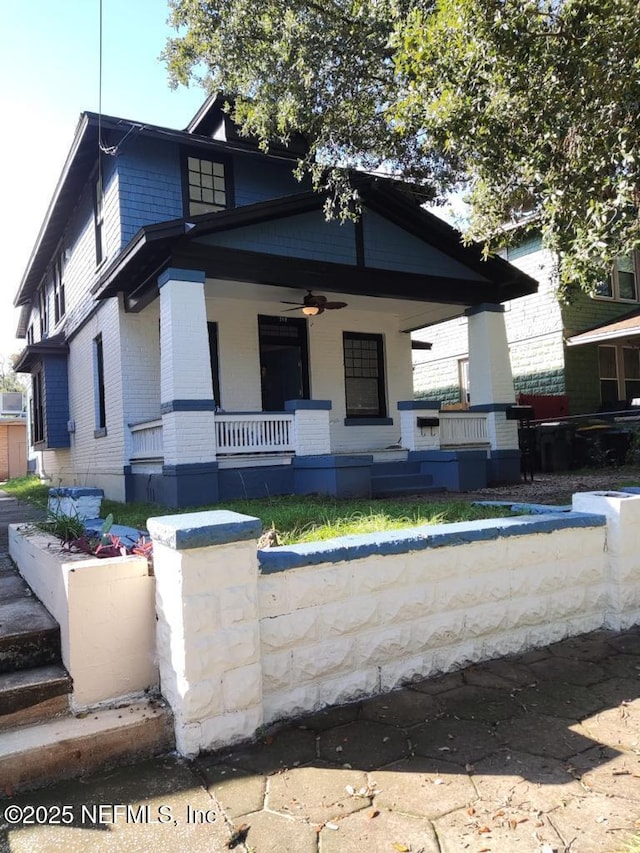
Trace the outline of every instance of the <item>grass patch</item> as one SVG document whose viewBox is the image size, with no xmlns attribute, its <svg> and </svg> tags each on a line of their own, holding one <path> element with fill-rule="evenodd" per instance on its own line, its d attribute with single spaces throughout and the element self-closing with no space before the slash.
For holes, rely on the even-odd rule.
<svg viewBox="0 0 640 853">
<path fill-rule="evenodd" d="M 283 496 L 270 498 L 228 501 L 221 504 L 175 510 L 161 505 L 140 503 L 125 504 L 103 499 L 101 513 L 103 517 L 111 513 L 118 524 L 144 529 L 148 518 L 159 515 L 178 514 L 206 509 L 225 509 L 260 518 L 265 530 L 275 529 L 283 545 L 329 539 L 339 536 L 386 531 L 422 525 L 501 517 L 513 515 L 508 508 L 476 506 L 464 500 L 425 501 L 418 498 L 411 500 L 340 500 L 324 497 L 302 496 Z M 20 500 L 25 500 L 46 508 L 48 489 L 35 476 L 8 481 L 2 488 Z"/>
</svg>

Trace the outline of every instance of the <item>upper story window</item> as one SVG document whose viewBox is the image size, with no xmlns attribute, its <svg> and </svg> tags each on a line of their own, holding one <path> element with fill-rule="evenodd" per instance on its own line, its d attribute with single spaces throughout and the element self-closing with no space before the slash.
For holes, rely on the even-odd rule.
<svg viewBox="0 0 640 853">
<path fill-rule="evenodd" d="M 104 199 L 102 179 L 101 173 L 99 173 L 93 187 L 94 195 L 93 199 L 94 207 L 94 224 L 95 236 L 96 266 L 100 265 L 106 256 L 106 240 L 104 216 Z"/>
<path fill-rule="evenodd" d="M 54 262 L 53 271 L 53 285 L 54 307 L 54 321 L 56 325 L 64 316 L 66 312 L 64 272 L 65 261 L 64 248 L 58 254 Z"/>
<path fill-rule="evenodd" d="M 27 334 L 26 338 L 27 340 L 27 344 L 29 345 L 33 344 L 35 339 L 34 334 L 34 330 L 33 323 L 30 323 L 27 329 Z"/>
<path fill-rule="evenodd" d="M 44 284 L 40 290 L 38 296 L 39 317 L 40 323 L 40 339 L 46 338 L 48 334 L 48 302 L 46 284 Z"/>
<path fill-rule="evenodd" d="M 215 160 L 189 155 L 186 157 L 185 180 L 185 210 L 187 215 L 195 215 L 224 210 L 232 206 L 229 185 L 229 163 L 221 160 Z"/>
<path fill-rule="evenodd" d="M 620 301 L 638 301 L 638 282 L 637 255 L 619 256 L 614 263 L 610 275 L 596 287 L 596 298 L 609 299 Z"/>
</svg>

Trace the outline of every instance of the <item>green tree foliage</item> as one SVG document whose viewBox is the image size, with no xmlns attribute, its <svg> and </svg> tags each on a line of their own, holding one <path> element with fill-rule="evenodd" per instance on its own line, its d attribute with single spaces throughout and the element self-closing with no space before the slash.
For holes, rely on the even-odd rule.
<svg viewBox="0 0 640 853">
<path fill-rule="evenodd" d="M 426 187 L 438 198 L 460 186 L 467 186 L 473 210 L 468 238 L 484 241 L 488 252 L 504 239 L 504 223 L 531 221 L 558 255 L 560 282 L 567 292 L 577 284 L 588 290 L 606 273 L 613 259 L 639 246 L 640 4 L 635 0 L 291 0 L 170 0 L 172 21 L 179 34 L 168 42 L 164 57 L 174 84 L 198 80 L 211 90 L 233 95 L 234 119 L 265 146 L 302 132 L 309 141 L 309 155 L 299 163 L 299 173 L 310 172 L 317 187 L 330 187 L 342 213 L 352 208 L 353 192 L 345 178 L 345 166 L 399 174 Z"/>
</svg>

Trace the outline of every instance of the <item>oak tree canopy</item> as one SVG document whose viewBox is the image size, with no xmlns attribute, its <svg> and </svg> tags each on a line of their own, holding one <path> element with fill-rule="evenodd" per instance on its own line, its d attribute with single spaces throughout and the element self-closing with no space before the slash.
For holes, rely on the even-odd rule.
<svg viewBox="0 0 640 853">
<path fill-rule="evenodd" d="M 346 166 L 398 176 L 416 182 L 437 199 L 465 186 L 472 206 L 468 238 L 484 241 L 488 252 L 504 242 L 504 224 L 529 221 L 559 258 L 560 284 L 568 294 L 575 285 L 590 290 L 606 274 L 614 258 L 640 247 L 640 3 L 636 0 L 170 0 L 171 17 L 177 35 L 169 40 L 163 55 L 173 84 L 197 82 L 231 97 L 234 119 L 265 146 L 303 133 L 310 147 L 298 166 L 299 174 L 310 173 L 317 188 L 329 187 L 339 212 L 353 210 L 353 191 L 346 178 Z"/>
</svg>

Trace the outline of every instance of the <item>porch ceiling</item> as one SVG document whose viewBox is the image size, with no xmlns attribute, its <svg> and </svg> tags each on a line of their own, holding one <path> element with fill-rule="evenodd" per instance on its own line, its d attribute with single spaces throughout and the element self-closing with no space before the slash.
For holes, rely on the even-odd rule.
<svg viewBox="0 0 640 853">
<path fill-rule="evenodd" d="M 451 303 L 426 303 L 422 301 L 381 297 L 373 299 L 370 295 L 348 291 L 337 291 L 332 288 L 319 285 L 315 288 L 308 288 L 320 293 L 331 293 L 331 299 L 347 302 L 347 310 L 359 312 L 369 312 L 398 317 L 400 331 L 408 332 L 463 315 L 465 307 Z M 308 290 L 300 285 L 295 289 L 270 285 L 261 285 L 254 282 L 244 282 L 240 287 L 236 281 L 208 277 L 206 287 L 206 297 L 238 300 L 248 303 L 273 303 L 273 315 L 283 314 L 294 317 L 303 315 L 295 310 L 295 306 L 283 304 L 283 301 L 302 301 Z M 334 312 L 327 312 L 326 316 Z"/>
</svg>

